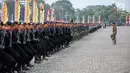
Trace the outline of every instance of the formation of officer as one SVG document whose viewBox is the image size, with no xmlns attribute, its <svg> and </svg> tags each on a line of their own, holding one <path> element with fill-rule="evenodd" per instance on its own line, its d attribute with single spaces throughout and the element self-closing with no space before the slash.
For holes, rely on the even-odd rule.
<svg viewBox="0 0 130 73">
<path fill-rule="evenodd" d="M 63 23 L 55 22 L 57 23 L 49 22 L 45 22 L 44 24 L 40 23 L 22 23 L 14 22 L 12 23 L 8 21 L 6 24 L 0 23 L 0 73 L 14 73 L 14 71 L 17 71 L 17 73 L 25 73 L 24 70 L 29 70 L 29 67 L 33 67 L 34 66 L 30 64 L 30 62 L 33 58 L 35 59 L 34 63 L 41 63 L 42 60 L 47 60 L 46 57 L 48 57 L 53 54 L 59 51 L 68 47 L 72 42 L 77 40 L 81 38 L 89 33 L 89 26 L 88 24 L 74 23 Z M 94 28 L 90 30 L 94 30 L 96 28 Z"/>
</svg>

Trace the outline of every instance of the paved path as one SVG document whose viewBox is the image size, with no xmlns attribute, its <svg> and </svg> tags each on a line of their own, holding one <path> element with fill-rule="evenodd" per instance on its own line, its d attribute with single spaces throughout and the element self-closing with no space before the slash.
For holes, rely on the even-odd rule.
<svg viewBox="0 0 130 73">
<path fill-rule="evenodd" d="M 44 61 L 40 64 L 35 64 L 35 67 L 28 73 L 130 73 L 130 27 L 125 27 L 119 26 L 118 29 L 117 41 L 117 45 L 112 45 L 112 42 L 110 38 L 111 32 L 111 27 L 109 27 L 106 29 L 100 29 L 94 33 L 90 34 L 82 39 L 83 40 L 78 41 L 75 43 L 71 45 L 72 46 L 68 48 L 63 50 L 58 53 L 55 54 L 48 58 L 49 59 L 48 61 Z"/>
</svg>

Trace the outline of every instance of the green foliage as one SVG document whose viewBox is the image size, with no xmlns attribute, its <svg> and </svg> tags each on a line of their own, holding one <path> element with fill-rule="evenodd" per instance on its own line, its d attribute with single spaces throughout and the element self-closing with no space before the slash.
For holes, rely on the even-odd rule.
<svg viewBox="0 0 130 73">
<path fill-rule="evenodd" d="M 101 16 L 101 18 L 104 22 L 108 21 L 106 22 L 111 22 L 115 21 L 113 22 L 120 20 L 124 21 L 125 19 L 125 14 L 127 13 L 123 13 L 123 14 L 122 16 L 122 12 L 124 12 L 123 10 L 117 8 L 115 4 L 113 4 L 108 6 L 102 5 L 91 5 L 86 7 L 81 10 L 79 9 L 75 9 L 77 10 L 76 15 L 77 17 L 78 15 L 80 19 L 80 23 L 81 21 L 83 16 L 85 16 L 86 22 L 88 19 L 89 14 L 90 15 L 91 19 L 94 15 L 97 22 L 98 21 L 98 17 Z"/>
<path fill-rule="evenodd" d="M 60 19 L 65 20 L 69 20 L 69 18 L 72 18 L 73 19 L 75 15 L 75 8 L 74 10 L 73 6 L 69 0 L 59 0 L 57 1 L 50 6 L 53 7 L 55 10 L 56 19 L 58 20 L 62 20 Z"/>
</svg>

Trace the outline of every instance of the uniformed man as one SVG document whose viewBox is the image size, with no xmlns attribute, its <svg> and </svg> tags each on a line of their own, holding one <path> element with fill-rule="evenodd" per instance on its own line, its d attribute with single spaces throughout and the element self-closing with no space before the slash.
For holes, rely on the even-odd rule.
<svg viewBox="0 0 130 73">
<path fill-rule="evenodd" d="M 113 23 L 112 26 L 112 32 L 111 37 L 113 44 L 116 44 L 116 37 L 117 31 L 117 27 L 115 23 Z"/>
<path fill-rule="evenodd" d="M 11 43 L 10 39 L 11 41 L 10 34 L 11 36 L 10 31 L 11 27 L 9 26 L 13 23 L 9 22 L 5 23 L 8 24 L 6 26 L 4 25 L 2 29 L 1 27 L 1 30 L 0 35 L 1 33 L 0 38 L 1 38 L 0 43 L 0 50 L 1 48 L 0 59 L 1 61 L 0 62 L 4 65 L 6 66 L 3 66 L 3 71 L 0 73 L 7 73 L 5 72 L 9 73 L 13 73 L 14 71 L 15 65 L 17 61 L 15 60 L 17 56 L 15 51 L 11 48 Z"/>
</svg>

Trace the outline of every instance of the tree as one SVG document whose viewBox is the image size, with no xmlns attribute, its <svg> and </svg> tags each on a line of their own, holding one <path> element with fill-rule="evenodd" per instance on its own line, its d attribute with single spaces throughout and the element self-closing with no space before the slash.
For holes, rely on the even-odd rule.
<svg viewBox="0 0 130 73">
<path fill-rule="evenodd" d="M 55 15 L 56 15 L 56 18 L 57 20 L 61 20 L 62 19 L 62 20 L 69 19 L 69 18 L 74 18 L 75 15 L 75 9 L 73 7 L 72 3 L 69 0 L 58 0 L 58 1 L 56 1 L 55 3 L 52 3 L 51 7 L 53 7 L 55 9 Z M 69 13 L 67 14 L 67 13 Z M 68 16 L 67 16 L 68 15 Z"/>
<path fill-rule="evenodd" d="M 104 5 L 91 5 L 86 7 L 79 11 L 82 11 L 79 13 L 81 13 L 79 17 L 85 16 L 86 22 L 88 19 L 87 18 L 90 14 L 91 18 L 93 16 L 95 16 L 96 21 L 98 21 L 98 17 L 101 16 L 101 19 L 104 21 L 108 20 L 107 21 L 109 22 L 116 21 L 120 20 L 119 19 L 124 21 L 125 17 L 124 19 L 124 15 L 122 15 L 122 11 L 123 13 L 124 11 L 118 8 L 116 8 L 118 7 L 114 4 L 106 6 Z"/>
</svg>

